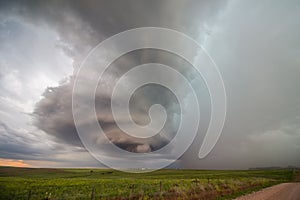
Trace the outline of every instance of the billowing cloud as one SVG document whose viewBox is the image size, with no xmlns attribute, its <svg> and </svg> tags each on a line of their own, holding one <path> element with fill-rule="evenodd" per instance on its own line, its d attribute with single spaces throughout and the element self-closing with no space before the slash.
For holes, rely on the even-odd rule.
<svg viewBox="0 0 300 200">
<path fill-rule="evenodd" d="M 81 148 L 81 144 L 74 125 L 71 108 L 73 80 L 80 64 L 89 51 L 97 44 L 110 36 L 128 29 L 146 26 L 156 26 L 174 29 L 186 33 L 202 44 L 210 54 L 220 69 L 224 80 L 228 99 L 228 107 L 227 118 L 222 135 L 217 145 L 208 157 L 203 160 L 198 160 L 197 155 L 208 123 L 210 106 L 208 93 L 201 78 L 195 77 L 188 64 L 173 55 L 158 51 L 148 50 L 136 51 L 117 60 L 106 73 L 103 80 L 99 85 L 96 95 L 96 104 L 97 118 L 109 139 L 121 148 L 134 152 L 146 152 L 158 149 L 166 144 L 174 137 L 178 124 L 174 117 L 180 113 L 176 98 L 164 88 L 153 86 L 142 88 L 134 94 L 130 106 L 133 120 L 139 124 L 149 123 L 148 108 L 155 103 L 160 103 L 167 109 L 168 117 L 166 124 L 160 135 L 147 139 L 138 139 L 125 134 L 116 126 L 110 108 L 110 98 L 113 85 L 119 77 L 134 66 L 149 62 L 158 62 L 171 66 L 185 74 L 194 86 L 199 86 L 198 96 L 201 106 L 201 124 L 197 140 L 183 157 L 182 167 L 223 168 L 242 168 L 272 165 L 300 165 L 298 156 L 299 148 L 299 129 L 297 125 L 300 114 L 298 86 L 300 86 L 299 77 L 299 30 L 299 3 L 295 1 L 284 2 L 278 1 L 253 1 L 249 2 L 229 1 L 108 1 L 70 1 L 55 1 L 45 2 L 27 1 L 1 2 L 0 27 L 1 52 L 0 73 L 1 107 L 0 119 L 14 126 L 27 127 L 22 115 L 17 123 L 13 120 L 16 113 L 34 111 L 34 125 L 47 134 L 41 137 L 58 144 Z M 10 146 L 4 145 L 0 151 L 16 155 L 30 134 L 28 130 L 17 135 L 22 135 L 20 141 L 10 138 L 3 132 L 4 141 L 11 141 Z M 99 145 L 103 144 L 103 139 L 95 133 Z M 38 157 L 34 150 L 26 153 L 32 157 Z M 88 123 L 89 118 L 82 120 L 81 125 Z M 22 159 L 23 153 L 19 156 L 14 159 Z M 22 32 L 23 38 L 16 33 Z M 66 81 L 57 82 L 67 77 Z M 72 155 L 76 150 L 69 150 Z"/>
<path fill-rule="evenodd" d="M 125 133 L 116 125 L 111 109 L 111 95 L 114 84 L 124 72 L 121 71 L 127 71 L 136 65 L 131 66 L 132 62 L 126 62 L 129 58 L 122 57 L 113 66 L 123 66 L 118 70 L 114 69 L 108 70 L 99 84 L 96 94 L 95 102 L 97 115 L 97 120 L 110 140 L 119 147 L 132 152 L 143 152 L 154 151 L 162 147 L 171 140 L 176 132 L 177 125 L 173 125 L 172 115 L 176 114 L 180 114 L 178 103 L 174 95 L 164 87 L 149 85 L 139 89 L 133 96 L 130 104 L 131 114 L 134 121 L 140 125 L 149 123 L 148 109 L 154 104 L 161 104 L 167 109 L 168 117 L 164 128 L 158 135 L 147 139 L 137 138 L 131 136 Z M 82 146 L 76 130 L 72 114 L 72 91 L 74 79 L 72 77 L 69 81 L 62 84 L 58 87 L 49 88 L 45 91 L 43 99 L 36 104 L 34 115 L 36 119 L 35 123 L 40 129 L 53 136 L 60 141 L 79 146 Z M 83 127 L 90 122 L 90 117 L 85 117 L 76 124 Z M 99 135 L 97 141 L 99 144 L 104 143 L 103 136 Z M 132 60 L 137 63 L 144 62 L 141 59 L 137 60 L 135 55 Z M 181 60 L 177 65 L 186 63 Z M 137 52 L 134 54 L 143 54 L 146 52 Z M 127 120 L 122 123 L 130 123 Z M 82 102 L 84 104 L 84 95 Z M 143 60 L 150 60 L 145 58 Z"/>
</svg>

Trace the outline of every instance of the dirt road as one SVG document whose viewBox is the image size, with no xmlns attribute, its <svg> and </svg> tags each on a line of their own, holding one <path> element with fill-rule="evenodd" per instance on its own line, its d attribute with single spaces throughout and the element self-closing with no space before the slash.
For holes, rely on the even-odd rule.
<svg viewBox="0 0 300 200">
<path fill-rule="evenodd" d="M 238 198 L 235 200 L 300 200 L 300 183 L 284 183 L 272 187 L 266 188 L 260 191 L 250 194 Z"/>
</svg>

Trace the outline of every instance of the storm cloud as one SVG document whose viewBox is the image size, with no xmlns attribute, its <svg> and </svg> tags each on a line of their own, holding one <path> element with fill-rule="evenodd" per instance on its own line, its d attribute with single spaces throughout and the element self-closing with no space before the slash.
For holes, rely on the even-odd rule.
<svg viewBox="0 0 300 200">
<path fill-rule="evenodd" d="M 149 119 L 148 112 L 150 107 L 154 104 L 160 104 L 166 108 L 167 112 L 167 121 L 163 129 L 160 133 L 155 136 L 146 139 L 133 137 L 125 133 L 116 125 L 111 109 L 111 97 L 114 86 L 119 79 L 125 72 L 138 65 L 150 62 L 158 62 L 165 63 L 171 66 L 176 67 L 182 71 L 189 71 L 189 64 L 185 61 L 179 58 L 172 58 L 175 56 L 165 52 L 157 52 L 154 50 L 141 50 L 121 57 L 113 63 L 112 67 L 107 70 L 99 84 L 96 93 L 95 103 L 97 115 L 97 119 L 102 128 L 111 142 L 123 149 L 133 152 L 145 152 L 154 151 L 164 146 L 175 136 L 179 124 L 174 124 L 174 115 L 180 115 L 180 108 L 177 100 L 174 94 L 164 87 L 156 85 L 147 85 L 137 90 L 133 95 L 130 102 L 131 117 L 136 123 L 141 125 L 149 123 Z M 36 126 L 47 133 L 53 135 L 59 141 L 79 146 L 82 146 L 76 130 L 72 114 L 72 91 L 74 80 L 73 76 L 66 82 L 57 87 L 48 88 L 45 92 L 41 101 L 37 103 L 34 112 Z M 85 118 L 76 125 L 84 126 L 89 123 L 90 118 Z M 101 144 L 101 136 L 96 141 Z M 124 120 L 123 123 L 129 123 Z"/>
<path fill-rule="evenodd" d="M 54 149 L 58 152 L 62 152 L 60 145 L 68 146 L 70 152 L 82 151 L 82 144 L 76 131 L 72 114 L 72 89 L 79 66 L 90 50 L 100 42 L 113 35 L 129 29 L 148 26 L 170 28 L 187 34 L 202 44 L 212 57 L 219 68 L 225 83 L 228 105 L 226 122 L 220 140 L 209 156 L 202 160 L 198 160 L 197 155 L 210 119 L 210 106 L 209 95 L 202 77 L 196 76 L 188 62 L 169 53 L 155 50 L 140 50 L 121 57 L 113 63 L 105 73 L 104 79 L 99 83 L 95 101 L 98 121 L 111 141 L 122 149 L 133 152 L 145 152 L 154 151 L 163 147 L 175 136 L 178 124 L 174 117 L 180 114 L 179 106 L 175 96 L 165 88 L 153 85 L 140 88 L 133 96 L 130 103 L 130 108 L 133 120 L 138 124 L 147 124 L 149 120 L 148 111 L 152 104 L 162 104 L 166 109 L 168 118 L 164 128 L 158 135 L 145 139 L 132 137 L 121 131 L 114 121 L 110 107 L 110 96 L 115 83 L 127 71 L 140 64 L 152 62 L 162 63 L 171 66 L 184 74 L 191 83 L 199 89 L 197 93 L 201 109 L 201 122 L 198 135 L 192 146 L 182 157 L 181 167 L 194 168 L 244 168 L 260 166 L 273 166 L 300 165 L 299 154 L 299 138 L 300 96 L 298 90 L 300 85 L 299 50 L 300 21 L 299 2 L 291 0 L 286 2 L 276 1 L 171 1 L 89 1 L 27 1 L 1 2 L 1 29 L 0 36 L 3 46 L 0 53 L 2 60 L 0 64 L 1 120 L 8 122 L 1 125 L 1 135 L 4 142 L 1 146 L 1 157 L 8 158 L 13 155 L 19 158 L 29 159 L 40 156 L 36 152 L 43 152 L 42 147 L 34 147 L 22 153 L 21 148 L 29 143 L 39 143 L 35 140 L 27 141 L 31 131 L 19 132 L 6 125 L 25 127 L 24 122 L 13 122 L 13 116 L 19 112 L 31 112 L 33 117 L 32 125 L 42 131 L 41 136 L 57 145 Z M 27 45 L 25 37 L 41 50 L 35 50 L 32 45 Z M 24 39 L 16 40 L 18 31 L 24 33 Z M 57 52 L 45 47 L 49 44 L 55 45 Z M 42 89 L 33 87 L 42 82 L 36 79 L 44 80 Z M 104 145 L 101 136 L 97 136 L 99 145 Z M 81 125 L 86 125 L 90 118 L 86 118 Z M 63 66 L 72 66 L 71 72 Z M 22 60 L 29 63 L 23 68 Z M 16 59 L 13 55 L 26 55 Z M 33 32 L 41 37 L 36 37 L 36 44 Z M 47 38 L 55 38 L 46 43 Z M 50 155 L 48 150 L 42 155 Z M 9 131 L 14 133 L 9 137 Z M 10 106 L 12 101 L 15 108 Z"/>
<path fill-rule="evenodd" d="M 55 29 L 60 35 L 58 46 L 63 49 L 66 54 L 72 57 L 74 69 L 74 77 L 80 63 L 86 55 L 88 51 L 100 41 L 116 33 L 132 28 L 143 26 L 159 26 L 166 27 L 195 34 L 193 24 L 195 21 L 189 19 L 190 12 L 182 12 L 182 10 L 189 10 L 193 8 L 197 2 L 178 2 L 171 6 L 165 3 L 135 2 L 98 2 L 57 2 L 42 3 L 30 1 L 24 4 L 17 3 L 13 11 L 16 15 L 21 17 L 24 21 L 32 23 L 37 26 L 45 25 Z M 44 98 L 36 104 L 34 115 L 37 119 L 35 123 L 37 127 L 61 141 L 76 145 L 81 145 L 74 126 L 71 109 L 71 93 L 73 80 L 68 80 L 70 81 L 55 88 L 48 88 L 44 93 Z M 103 127 L 108 127 L 109 138 L 121 147 L 135 152 L 141 144 L 146 151 L 156 150 L 161 147 L 169 141 L 175 134 L 177 125 L 166 124 L 164 136 L 158 136 L 147 141 L 141 141 L 141 139 L 133 139 L 123 134 L 115 125 L 108 107 L 109 103 L 109 98 L 103 97 L 103 92 L 101 91 L 96 102 L 100 114 L 98 114 L 99 122 Z M 112 77 L 120 75 L 128 70 L 133 66 L 149 62 L 165 62 L 166 64 L 178 66 L 178 70 L 187 74 L 189 69 L 184 61 L 161 52 L 153 52 L 144 50 L 144 51 L 133 53 L 128 59 L 120 59 L 120 63 L 115 63 L 118 69 L 117 71 L 111 72 L 108 76 Z M 152 95 L 144 95 L 148 92 L 141 93 L 138 98 L 141 103 L 143 98 L 145 103 L 133 104 L 140 108 L 135 108 L 141 114 L 137 117 L 132 117 L 140 120 L 143 125 L 148 121 L 147 113 L 149 108 L 154 102 L 159 103 L 163 103 L 166 108 L 170 107 L 174 107 L 175 98 L 167 98 L 168 91 L 159 90 L 155 92 L 149 86 L 147 91 L 152 91 Z M 208 14 L 215 8 L 222 6 L 222 3 L 215 2 L 207 6 L 201 4 L 198 8 L 204 11 L 191 13 L 199 16 L 197 20 L 208 21 L 212 21 L 216 18 L 215 14 Z M 173 109 L 169 113 L 169 123 L 171 123 Z M 172 19 L 172 24 L 164 16 L 168 13 L 170 19 Z M 121 12 L 125 7 L 127 12 Z M 145 10 L 144 7 L 153 8 Z M 154 10 L 157 14 L 153 15 Z M 183 13 L 183 16 L 177 14 Z M 202 28 L 207 29 L 204 25 Z"/>
</svg>

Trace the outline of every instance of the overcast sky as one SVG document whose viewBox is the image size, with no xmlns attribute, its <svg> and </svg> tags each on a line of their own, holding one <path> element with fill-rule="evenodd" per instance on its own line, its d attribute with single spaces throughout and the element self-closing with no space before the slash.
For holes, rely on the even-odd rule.
<svg viewBox="0 0 300 200">
<path fill-rule="evenodd" d="M 167 64 L 182 72 L 198 89 L 197 95 L 200 99 L 201 119 L 198 135 L 192 146 L 175 165 L 185 168 L 242 169 L 252 167 L 300 165 L 300 35 L 300 2 L 296 0 L 282 1 L 277 0 L 253 1 L 224 0 L 202 1 L 158 1 L 128 1 L 97 1 L 1 1 L 0 6 L 0 165 L 43 167 L 103 167 L 84 148 L 77 135 L 72 115 L 72 90 L 75 76 L 80 64 L 92 48 L 105 39 L 122 31 L 134 28 L 148 26 L 170 28 L 184 33 L 196 40 L 205 48 L 219 68 L 224 81 L 227 97 L 227 115 L 224 128 L 218 142 L 211 153 L 205 159 L 198 159 L 198 154 L 210 116 L 210 103 L 207 89 L 201 77 L 194 77 L 192 67 L 186 61 L 166 52 L 154 50 L 141 50 L 122 57 L 112 64 L 101 85 L 113 85 L 123 74 L 136 65 L 151 62 L 157 62 Z M 172 93 L 162 87 L 150 86 L 139 89 L 132 98 L 131 107 L 133 120 L 142 125 L 149 121 L 147 111 L 152 104 L 159 103 L 165 107 L 168 115 L 166 125 L 159 135 L 146 139 L 137 139 L 124 134 L 114 122 L 109 106 L 111 88 L 98 88 L 96 98 L 97 119 L 104 128 L 109 139 L 122 149 L 133 152 L 143 153 L 160 149 L 172 139 L 178 127 L 178 103 Z M 113 157 L 120 163 L 122 158 Z"/>
</svg>

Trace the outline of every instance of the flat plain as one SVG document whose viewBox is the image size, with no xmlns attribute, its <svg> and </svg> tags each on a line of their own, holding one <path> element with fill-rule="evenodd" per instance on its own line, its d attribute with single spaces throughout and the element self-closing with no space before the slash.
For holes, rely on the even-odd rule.
<svg viewBox="0 0 300 200">
<path fill-rule="evenodd" d="M 139 173 L 133 174 L 107 169 L 60 169 L 0 167 L 0 199 L 45 199 L 49 200 L 66 199 L 156 199 L 231 199 L 241 195 L 256 191 L 269 186 L 292 181 L 298 171 L 288 169 L 284 170 L 194 170 L 170 169 L 160 170 L 148 173 Z"/>
</svg>

